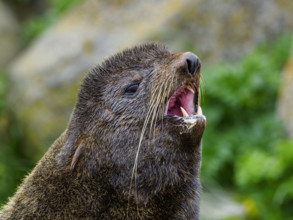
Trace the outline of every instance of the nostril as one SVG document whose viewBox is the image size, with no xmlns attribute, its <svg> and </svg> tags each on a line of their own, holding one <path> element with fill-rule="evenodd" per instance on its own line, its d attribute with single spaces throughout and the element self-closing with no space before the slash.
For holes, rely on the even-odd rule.
<svg viewBox="0 0 293 220">
<path fill-rule="evenodd" d="M 199 63 L 199 59 L 195 56 L 190 57 L 186 58 L 187 65 L 189 73 L 192 75 L 194 75 L 197 71 L 200 64 Z"/>
<path fill-rule="evenodd" d="M 190 52 L 184 52 L 186 53 L 175 54 L 178 59 L 178 61 L 176 65 L 176 68 L 180 69 L 180 73 L 181 71 L 183 74 L 187 74 L 190 76 L 188 77 L 193 77 L 199 73 L 200 71 L 201 66 L 200 59 L 194 54 Z"/>
</svg>

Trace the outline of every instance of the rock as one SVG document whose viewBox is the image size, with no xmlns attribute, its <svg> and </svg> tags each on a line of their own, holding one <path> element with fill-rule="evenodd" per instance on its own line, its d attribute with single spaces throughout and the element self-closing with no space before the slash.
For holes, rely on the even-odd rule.
<svg viewBox="0 0 293 220">
<path fill-rule="evenodd" d="M 288 134 L 292 139 L 293 137 L 293 46 L 292 44 L 291 52 L 291 56 L 288 61 L 283 71 L 282 76 L 282 82 L 280 90 L 280 94 L 278 104 L 278 112 L 279 116 L 282 120 L 286 128 Z"/>
<path fill-rule="evenodd" d="M 160 30 L 154 35 L 154 39 L 158 39 L 165 42 L 176 50 L 181 49 L 196 51 L 204 61 L 209 61 L 236 60 L 253 49 L 260 43 L 273 39 L 281 33 L 288 32 L 292 32 L 293 28 L 293 1 L 283 0 L 278 1 L 272 0 L 244 0 L 240 1 L 228 0 L 197 0 L 188 2 L 181 12 L 173 16 L 166 26 Z"/>
<path fill-rule="evenodd" d="M 234 201 L 228 193 L 224 191 L 215 188 L 211 188 L 207 191 L 203 192 L 201 196 L 200 211 L 200 219 L 203 220 L 212 220 L 233 219 L 245 219 L 245 212 L 244 207 L 240 204 Z"/>
<path fill-rule="evenodd" d="M 0 54 L 0 68 L 4 68 L 16 54 L 20 47 L 18 43 L 19 25 L 16 19 L 9 8 L 1 1 L 0 2 Z"/>
<path fill-rule="evenodd" d="M 24 126 L 28 145 L 27 152 L 35 146 L 42 146 L 49 147 L 52 143 L 65 129 L 75 102 L 79 86 L 85 71 L 101 62 L 106 56 L 111 55 L 120 49 L 140 43 L 146 40 L 150 33 L 161 28 L 178 10 L 182 9 L 184 1 L 171 0 L 167 1 L 103 1 L 89 0 L 71 11 L 54 26 L 49 29 L 32 44 L 11 66 L 9 71 L 12 84 L 9 100 L 19 119 Z"/>
<path fill-rule="evenodd" d="M 223 0 L 182 0 L 142 1 L 122 0 L 104 1 L 88 0 L 70 11 L 56 24 L 50 28 L 41 36 L 23 53 L 14 61 L 9 70 L 12 85 L 10 93 L 10 103 L 18 118 L 24 126 L 28 145 L 30 150 L 34 146 L 50 146 L 53 141 L 65 128 L 76 99 L 78 88 L 85 71 L 101 62 L 105 57 L 114 53 L 120 49 L 151 40 L 158 40 L 166 43 L 171 50 L 176 51 L 192 50 L 200 55 L 201 59 L 206 62 L 224 59 L 235 59 L 251 49 L 260 42 L 273 38 L 278 34 L 292 29 L 293 5 L 292 1 L 254 0 L 243 1 Z"/>
</svg>

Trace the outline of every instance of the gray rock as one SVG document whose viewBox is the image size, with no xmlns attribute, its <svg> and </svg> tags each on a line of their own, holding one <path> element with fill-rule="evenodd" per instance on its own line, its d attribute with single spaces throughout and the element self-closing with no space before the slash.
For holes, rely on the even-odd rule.
<svg viewBox="0 0 293 220">
<path fill-rule="evenodd" d="M 236 60 L 254 48 L 259 44 L 273 39 L 281 33 L 288 32 L 292 32 L 293 28 L 293 1 L 283 0 L 237 0 L 198 0 L 194 1 L 189 1 L 181 12 L 173 16 L 163 29 L 159 31 L 154 35 L 154 39 L 160 39 L 170 45 L 175 49 L 192 49 L 198 53 L 205 61 L 209 61 Z"/>
<path fill-rule="evenodd" d="M 49 146 L 52 142 L 65 128 L 75 102 L 78 87 L 86 71 L 99 63 L 106 57 L 123 48 L 154 39 L 166 43 L 171 50 L 176 51 L 192 50 L 200 55 L 201 59 L 206 62 L 224 59 L 235 59 L 251 49 L 260 42 L 270 39 L 278 34 L 293 29 L 292 16 L 293 6 L 292 1 L 282 0 L 277 1 L 269 0 L 242 1 L 224 0 L 193 0 L 131 1 L 126 0 L 104 1 L 88 0 L 72 10 L 57 23 L 36 40 L 31 46 L 14 61 L 9 70 L 9 75 L 13 84 L 10 93 L 10 102 L 18 117 L 24 126 L 29 146 Z"/>
<path fill-rule="evenodd" d="M 222 190 L 220 190 L 215 188 L 211 188 L 207 191 L 203 192 L 201 196 L 200 211 L 200 220 L 211 220 L 234 219 L 244 219 L 245 215 L 244 207 L 240 204 L 234 201 L 228 193 Z"/>
<path fill-rule="evenodd" d="M 16 54 L 20 47 L 18 42 L 19 25 L 16 19 L 9 8 L 1 1 L 0 2 L 0 68 L 4 68 L 11 60 Z"/>
<path fill-rule="evenodd" d="M 66 15 L 55 25 L 49 29 L 41 36 L 23 53 L 11 65 L 9 73 L 12 83 L 10 102 L 18 117 L 24 126 L 29 148 L 27 150 L 31 149 L 35 146 L 50 146 L 54 139 L 58 137 L 65 128 L 74 105 L 79 86 L 85 71 L 101 62 L 106 57 L 116 52 L 120 49 L 144 42 L 149 34 L 159 29 L 176 13 L 182 9 L 184 1 L 157 1 L 153 0 L 149 1 L 101 1 L 89 0 L 71 11 Z"/>
</svg>

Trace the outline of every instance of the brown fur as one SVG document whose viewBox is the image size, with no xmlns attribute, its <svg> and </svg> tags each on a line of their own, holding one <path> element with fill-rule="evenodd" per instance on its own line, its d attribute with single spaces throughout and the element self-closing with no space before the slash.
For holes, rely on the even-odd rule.
<svg viewBox="0 0 293 220">
<path fill-rule="evenodd" d="M 85 79 L 81 87 L 76 105 L 67 130 L 58 138 L 24 182 L 0 213 L 0 219 L 179 219 L 197 219 L 200 191 L 199 172 L 201 156 L 200 142 L 205 126 L 205 120 L 200 120 L 191 130 L 178 124 L 178 120 L 171 117 L 163 117 L 163 112 L 168 99 L 188 78 L 185 71 L 180 62 L 180 54 L 173 54 L 163 47 L 154 43 L 141 46 L 126 50 L 108 59 L 101 65 L 93 69 Z M 140 82 L 137 93 L 130 97 L 125 96 L 123 92 L 126 86 L 134 82 Z M 199 89 L 199 75 L 193 79 Z"/>
</svg>

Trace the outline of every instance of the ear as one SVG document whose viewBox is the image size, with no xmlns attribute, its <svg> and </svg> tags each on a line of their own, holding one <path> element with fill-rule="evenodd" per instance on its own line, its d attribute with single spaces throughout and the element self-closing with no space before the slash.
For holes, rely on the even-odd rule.
<svg viewBox="0 0 293 220">
<path fill-rule="evenodd" d="M 79 159 L 83 153 L 84 149 L 83 142 L 81 142 L 76 149 L 71 162 L 71 166 L 70 167 L 71 171 L 74 171 L 75 166 L 77 163 Z"/>
<path fill-rule="evenodd" d="M 58 165 L 58 169 L 68 169 L 70 166 L 71 171 L 73 171 L 80 160 L 83 153 L 85 149 L 85 144 L 84 146 L 85 140 L 85 135 L 76 135 L 73 133 L 69 133 L 67 130 L 64 143 L 62 147 L 56 156 L 56 161 Z"/>
</svg>

